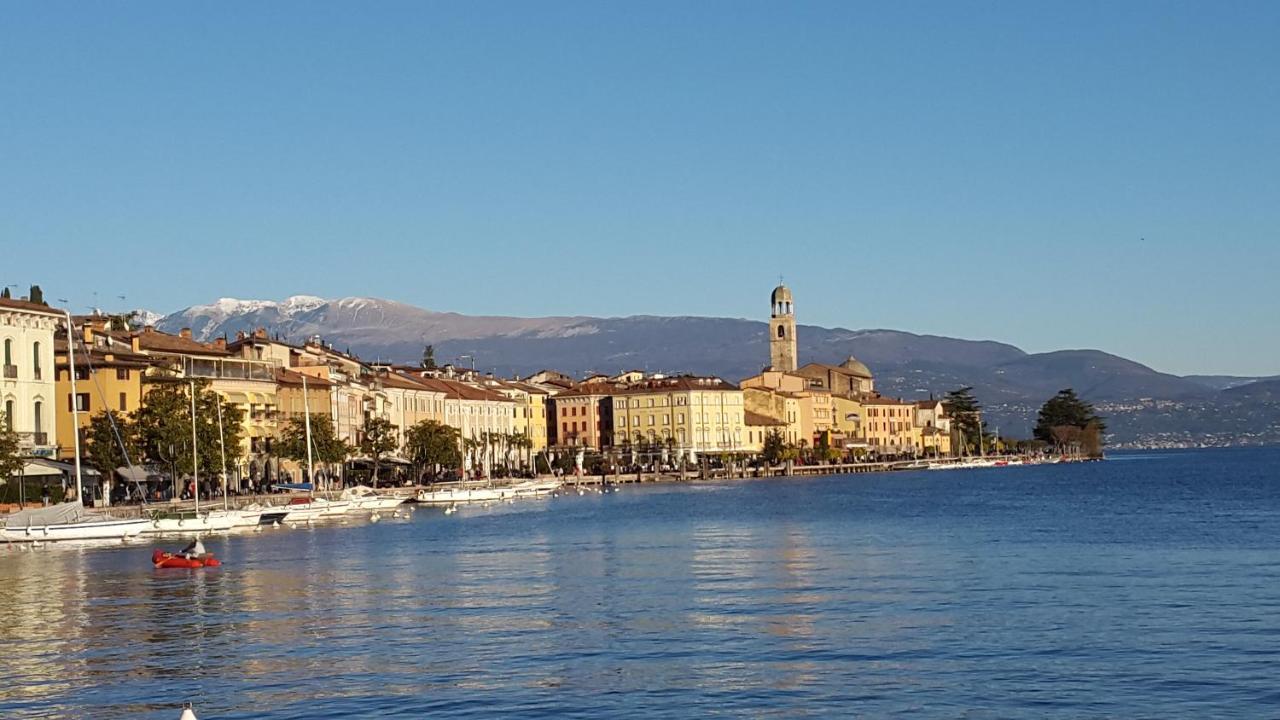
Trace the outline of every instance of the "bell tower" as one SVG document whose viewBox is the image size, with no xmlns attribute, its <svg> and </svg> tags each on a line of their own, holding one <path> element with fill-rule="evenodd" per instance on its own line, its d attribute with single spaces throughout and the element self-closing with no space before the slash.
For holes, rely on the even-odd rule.
<svg viewBox="0 0 1280 720">
<path fill-rule="evenodd" d="M 771 297 L 770 341 L 770 370 L 792 372 L 797 369 L 796 325 L 791 291 L 784 285 L 780 284 L 773 291 Z"/>
</svg>

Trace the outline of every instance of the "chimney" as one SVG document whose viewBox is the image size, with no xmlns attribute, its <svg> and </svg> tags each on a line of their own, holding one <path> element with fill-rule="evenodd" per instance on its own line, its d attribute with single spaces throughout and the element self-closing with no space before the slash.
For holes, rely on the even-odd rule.
<svg viewBox="0 0 1280 720">
<path fill-rule="evenodd" d="M 241 330 L 242 331 L 237 331 L 236 336 L 236 341 L 241 341 L 245 340 L 247 336 L 245 332 Z"/>
<path fill-rule="evenodd" d="M 220 337 L 216 338 L 213 344 L 215 349 L 222 350 L 227 350 L 227 341 L 225 337 Z"/>
<path fill-rule="evenodd" d="M 192 336 L 191 329 L 192 328 L 186 327 L 180 329 L 179 336 L 184 339 L 191 339 Z"/>
<path fill-rule="evenodd" d="M 132 335 L 130 339 L 131 347 L 132 352 L 137 353 L 141 353 L 140 341 L 140 337 L 137 335 Z M 148 331 L 150 328 L 148 325 Z"/>
<path fill-rule="evenodd" d="M 268 338 L 265 328 L 260 327 L 253 330 L 253 335 L 254 339 L 262 339 L 264 340 Z"/>
<path fill-rule="evenodd" d="M 146 333 L 152 333 L 156 330 L 155 329 L 153 325 L 148 324 L 143 328 L 143 332 Z"/>
</svg>

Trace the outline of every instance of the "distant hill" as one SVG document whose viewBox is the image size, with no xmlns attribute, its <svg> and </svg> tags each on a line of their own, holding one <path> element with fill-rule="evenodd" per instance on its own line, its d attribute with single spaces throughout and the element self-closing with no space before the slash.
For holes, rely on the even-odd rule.
<svg viewBox="0 0 1280 720">
<path fill-rule="evenodd" d="M 1230 376 L 1224 375 L 1188 375 L 1183 378 L 1214 390 L 1224 390 L 1260 381 L 1273 380 L 1280 380 L 1280 376 L 1262 377 Z"/>
<path fill-rule="evenodd" d="M 1222 396 L 1233 401 L 1255 401 L 1280 402 L 1280 377 L 1276 378 L 1265 379 L 1246 384 L 1231 387 L 1222 392 Z"/>
<path fill-rule="evenodd" d="M 296 343 L 314 335 L 365 358 L 417 363 L 426 344 L 432 344 L 439 362 L 455 362 L 504 375 L 527 374 L 551 367 L 576 375 L 592 372 L 614 373 L 632 369 L 709 374 L 736 381 L 760 371 L 769 354 L 766 322 L 731 318 L 641 316 L 600 318 L 582 316 L 530 318 L 467 315 L 433 311 L 379 298 L 326 299 L 297 295 L 282 301 L 224 299 L 165 315 L 157 326 L 172 333 L 186 326 L 204 341 L 262 327 Z M 925 335 L 885 329 L 855 330 L 800 325 L 798 351 L 803 361 L 838 363 L 853 355 L 871 367 L 883 394 L 906 397 L 937 396 L 962 385 L 970 385 L 1008 432 L 1027 434 L 1038 405 L 1062 388 L 1072 387 L 1091 402 L 1138 408 L 1146 401 L 1203 404 L 1215 403 L 1227 379 L 1202 376 L 1182 378 L 1097 350 L 1066 350 L 1032 355 L 1006 343 Z M 1111 429 L 1120 437 L 1127 437 L 1129 419 L 1119 414 Z M 1191 425 L 1211 424 L 1213 413 L 1205 410 Z"/>
</svg>

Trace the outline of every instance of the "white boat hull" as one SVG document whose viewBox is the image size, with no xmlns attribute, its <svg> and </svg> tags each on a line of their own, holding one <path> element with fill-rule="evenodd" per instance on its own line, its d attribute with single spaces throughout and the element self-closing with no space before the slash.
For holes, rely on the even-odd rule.
<svg viewBox="0 0 1280 720">
<path fill-rule="evenodd" d="M 108 520 L 20 527 L 4 527 L 0 533 L 7 542 L 52 542 L 74 540 L 125 539 L 140 536 L 150 525 L 150 521 L 145 519 Z"/>
<path fill-rule="evenodd" d="M 218 511 L 201 512 L 194 517 L 164 518 L 155 518 L 149 522 L 149 529 L 145 531 L 149 534 L 162 534 L 169 533 L 182 534 L 224 532 L 229 530 L 239 522 L 240 514 L 236 511 Z"/>
<path fill-rule="evenodd" d="M 366 511 L 377 511 L 392 510 L 405 502 L 406 498 L 377 496 L 379 497 L 364 497 L 351 500 L 351 512 Z"/>
<path fill-rule="evenodd" d="M 493 502 L 502 500 L 504 496 L 497 488 L 478 488 L 476 489 L 454 489 L 431 491 L 421 490 L 417 496 L 417 501 L 422 504 L 431 505 L 448 505 L 481 502 Z"/>
</svg>

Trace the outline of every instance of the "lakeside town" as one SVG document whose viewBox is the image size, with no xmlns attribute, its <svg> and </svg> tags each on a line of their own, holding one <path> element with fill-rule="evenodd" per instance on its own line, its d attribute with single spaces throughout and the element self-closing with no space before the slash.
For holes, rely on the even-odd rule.
<svg viewBox="0 0 1280 720">
<path fill-rule="evenodd" d="M 171 335 L 123 316 L 98 312 L 76 316 L 46 304 L 37 286 L 22 299 L 0 298 L 0 335 L 3 339 L 3 431 L 11 438 L 4 500 L 18 504 L 61 500 L 74 495 L 77 442 L 82 453 L 86 504 L 100 505 L 216 496 L 218 492 L 252 495 L 290 484 L 401 486 L 443 481 L 563 475 L 599 475 L 732 467 L 846 465 L 1044 451 L 1050 445 L 1096 455 L 1102 426 L 1089 407 L 1070 394 L 1078 420 L 1056 424 L 1053 437 L 1014 442 L 989 433 L 976 400 L 963 387 L 943 398 L 891 398 L 876 391 L 873 370 L 852 356 L 837 365 L 801 361 L 797 352 L 795 303 L 790 289 L 781 284 L 770 293 L 769 354 L 760 373 L 740 380 L 636 371 L 576 378 L 550 368 L 526 377 L 503 378 L 437 360 L 428 344 L 419 363 L 368 362 L 315 336 L 301 343 L 286 342 L 263 327 L 206 343 L 195 340 L 188 328 Z"/>
</svg>

